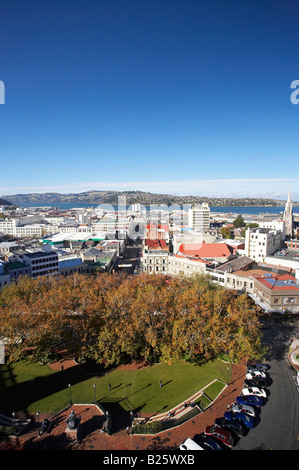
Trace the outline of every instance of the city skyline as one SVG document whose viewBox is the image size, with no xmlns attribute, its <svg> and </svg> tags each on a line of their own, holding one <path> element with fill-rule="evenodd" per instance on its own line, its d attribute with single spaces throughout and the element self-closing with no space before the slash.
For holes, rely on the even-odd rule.
<svg viewBox="0 0 299 470">
<path fill-rule="evenodd" d="M 290 186 L 293 200 L 299 200 L 298 156 L 299 106 L 291 101 L 292 82 L 299 79 L 299 68 L 297 59 L 299 6 L 296 1 L 264 0 L 250 2 L 228 1 L 152 1 L 134 0 L 109 2 L 89 0 L 72 2 L 68 0 L 46 2 L 17 0 L 13 3 L 4 0 L 1 5 L 2 28 L 1 37 L 3 47 L 0 63 L 0 80 L 5 86 L 5 103 L 0 105 L 1 195 L 38 192 L 72 193 L 93 190 L 136 190 L 167 194 L 218 197 L 266 197 L 286 199 Z"/>
</svg>

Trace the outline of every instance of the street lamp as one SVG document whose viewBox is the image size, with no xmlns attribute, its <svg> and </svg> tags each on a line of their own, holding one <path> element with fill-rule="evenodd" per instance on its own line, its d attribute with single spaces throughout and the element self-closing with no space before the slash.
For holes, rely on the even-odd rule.
<svg viewBox="0 0 299 470">
<path fill-rule="evenodd" d="M 68 385 L 70 393 L 70 405 L 72 405 L 72 401 L 71 388 L 71 384 L 69 383 Z"/>
<path fill-rule="evenodd" d="M 133 433 L 133 412 L 131 409 L 130 413 L 131 423 L 131 436 Z"/>
<path fill-rule="evenodd" d="M 38 421 L 38 436 L 40 436 L 40 432 L 39 419 L 40 412 L 36 412 L 36 414 Z"/>
<path fill-rule="evenodd" d="M 94 404 L 96 404 L 96 384 L 93 384 L 94 394 Z"/>
<path fill-rule="evenodd" d="M 227 386 L 229 383 L 229 373 L 230 369 L 228 365 L 227 370 Z"/>
<path fill-rule="evenodd" d="M 16 434 L 15 421 L 15 413 L 13 410 L 12 414 L 13 420 L 13 424 L 14 434 Z"/>
</svg>

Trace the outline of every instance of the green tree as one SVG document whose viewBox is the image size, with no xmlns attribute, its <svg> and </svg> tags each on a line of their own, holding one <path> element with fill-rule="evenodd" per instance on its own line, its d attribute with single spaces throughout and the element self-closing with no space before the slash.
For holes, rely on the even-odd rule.
<svg viewBox="0 0 299 470">
<path fill-rule="evenodd" d="M 226 239 L 230 239 L 232 238 L 230 228 L 228 227 L 222 227 L 220 230 L 220 234 Z"/>
<path fill-rule="evenodd" d="M 236 228 L 246 227 L 244 226 L 246 225 L 244 220 L 241 214 L 239 214 L 235 220 L 234 219 L 233 226 Z"/>
</svg>

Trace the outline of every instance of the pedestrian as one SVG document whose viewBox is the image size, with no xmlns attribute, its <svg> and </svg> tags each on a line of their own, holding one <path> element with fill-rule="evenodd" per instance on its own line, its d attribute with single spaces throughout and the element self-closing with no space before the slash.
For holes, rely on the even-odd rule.
<svg viewBox="0 0 299 470">
<path fill-rule="evenodd" d="M 227 410 L 231 409 L 230 408 L 230 407 L 227 403 L 226 407 L 227 405 Z"/>
<path fill-rule="evenodd" d="M 160 380 L 160 389 L 162 386 L 162 380 Z"/>
<path fill-rule="evenodd" d="M 109 382 L 108 387 L 108 391 L 112 390 L 111 389 L 111 384 Z"/>
<path fill-rule="evenodd" d="M 130 435 L 130 426 L 127 426 L 126 429 L 127 434 Z"/>
</svg>

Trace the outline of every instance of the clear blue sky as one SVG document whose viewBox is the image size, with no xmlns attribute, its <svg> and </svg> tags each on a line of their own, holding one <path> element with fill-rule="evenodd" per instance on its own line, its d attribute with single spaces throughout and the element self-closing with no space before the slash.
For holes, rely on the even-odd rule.
<svg viewBox="0 0 299 470">
<path fill-rule="evenodd" d="M 238 195 L 278 193 L 286 194 L 291 183 L 292 194 L 299 193 L 299 106 L 291 103 L 291 82 L 299 79 L 299 1 L 292 0 L 0 0 L 0 79 L 5 85 L 5 104 L 0 106 L 0 195 L 51 191 L 64 193 L 85 191 L 89 189 L 131 189 L 178 194 Z"/>
</svg>

